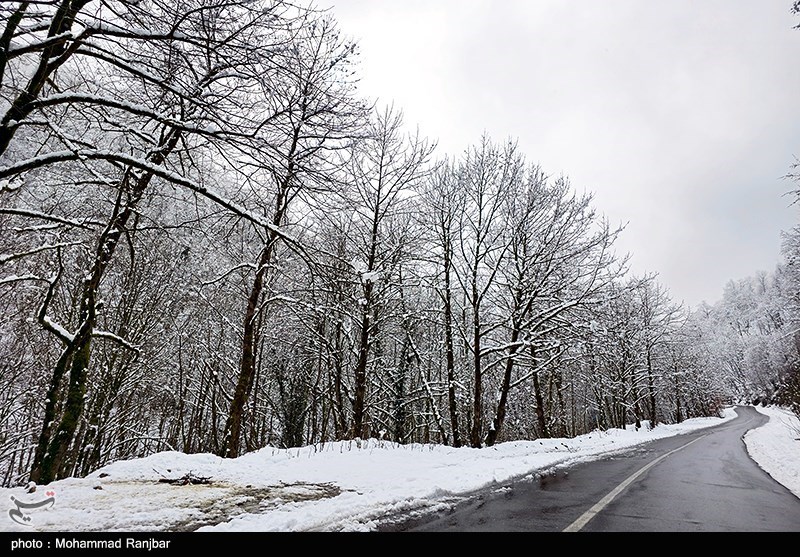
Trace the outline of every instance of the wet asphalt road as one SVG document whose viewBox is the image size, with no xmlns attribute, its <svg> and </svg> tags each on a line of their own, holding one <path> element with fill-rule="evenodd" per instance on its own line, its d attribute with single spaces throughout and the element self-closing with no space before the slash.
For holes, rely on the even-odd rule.
<svg viewBox="0 0 800 557">
<path fill-rule="evenodd" d="M 800 500 L 756 465 L 748 455 L 742 437 L 746 432 L 767 422 L 769 418 L 748 407 L 737 407 L 738 417 L 719 426 L 652 442 L 614 456 L 561 469 L 535 480 L 522 480 L 471 497 L 448 512 L 416 518 L 380 529 L 387 531 L 448 532 L 558 532 L 566 531 L 605 532 L 800 532 Z"/>
</svg>

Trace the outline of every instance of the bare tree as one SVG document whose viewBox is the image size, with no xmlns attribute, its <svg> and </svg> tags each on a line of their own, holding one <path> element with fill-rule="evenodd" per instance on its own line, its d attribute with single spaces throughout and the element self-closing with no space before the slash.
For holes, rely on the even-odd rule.
<svg viewBox="0 0 800 557">
<path fill-rule="evenodd" d="M 275 104 L 273 110 L 278 116 L 269 125 L 275 128 L 271 161 L 255 161 L 249 180 L 252 184 L 252 197 L 264 199 L 264 213 L 269 214 L 273 228 L 265 232 L 262 247 L 258 256 L 244 315 L 239 375 L 225 428 L 222 456 L 235 457 L 239 455 L 243 414 L 256 374 L 257 361 L 256 352 L 259 342 L 258 317 L 265 309 L 266 283 L 281 236 L 277 231 L 289 224 L 291 205 L 297 201 L 309 203 L 309 196 L 334 190 L 334 168 L 330 163 L 336 150 L 346 148 L 357 135 L 365 113 L 364 107 L 355 97 L 350 75 L 351 56 L 355 47 L 341 39 L 333 20 L 321 19 L 305 24 L 279 59 L 280 74 L 272 85 L 270 96 Z"/>
<path fill-rule="evenodd" d="M 460 415 L 458 399 L 459 378 L 456 368 L 455 309 L 454 259 L 457 236 L 456 224 L 464 205 L 464 192 L 458 181 L 457 171 L 453 162 L 445 160 L 425 184 L 422 200 L 422 216 L 423 226 L 430 232 L 437 257 L 434 263 L 437 269 L 435 281 L 435 289 L 442 303 L 442 316 L 445 347 L 445 363 L 447 382 L 448 405 L 452 445 L 459 448 L 463 443 L 460 428 Z"/>
<path fill-rule="evenodd" d="M 511 225 L 510 249 L 501 270 L 502 296 L 497 302 L 508 317 L 503 327 L 509 332 L 505 350 L 504 369 L 493 420 L 485 441 L 492 446 L 497 440 L 505 419 L 506 407 L 511 389 L 532 378 L 536 397 L 537 416 L 541 433 L 547 437 L 548 431 L 544 418 L 539 375 L 563 354 L 570 329 L 584 320 L 579 311 L 598 302 L 598 295 L 623 274 L 624 266 L 619 262 L 612 248 L 620 229 L 612 229 L 607 222 L 599 218 L 591 205 L 591 196 L 578 196 L 572 192 L 568 181 L 560 179 L 550 183 L 539 168 L 531 167 L 524 184 L 509 201 L 505 214 Z M 512 380 L 521 347 L 528 347 L 528 370 Z"/>
<path fill-rule="evenodd" d="M 495 145 L 485 135 L 478 144 L 467 151 L 458 169 L 457 178 L 464 193 L 464 208 L 458 215 L 458 266 L 456 276 L 469 313 L 468 323 L 463 323 L 460 329 L 463 341 L 471 355 L 473 389 L 470 434 L 470 445 L 477 448 L 483 445 L 484 383 L 484 357 L 498 351 L 494 346 L 485 346 L 484 340 L 500 326 L 500 319 L 491 310 L 486 297 L 497 284 L 499 268 L 510 246 L 508 230 L 509 223 L 503 219 L 503 208 L 508 197 L 514 194 L 516 184 L 522 178 L 523 161 L 514 144 L 508 143 L 501 147 Z"/>
<path fill-rule="evenodd" d="M 371 358 L 380 325 L 380 299 L 390 284 L 391 274 L 404 247 L 390 231 L 395 217 L 405 211 L 414 188 L 425 175 L 432 148 L 426 141 L 418 136 L 405 137 L 403 130 L 402 114 L 389 107 L 375 113 L 366 138 L 354 145 L 345 169 L 346 179 L 351 185 L 347 210 L 352 212 L 357 241 L 352 269 L 358 280 L 360 295 L 357 301 L 358 309 L 356 313 L 357 337 L 354 348 L 356 355 L 354 371 L 352 402 L 353 416 L 350 435 L 359 439 L 369 434 L 367 420 L 367 392 L 369 371 L 376 362 Z"/>
<path fill-rule="evenodd" d="M 641 339 L 644 351 L 648 412 L 650 427 L 654 427 L 659 423 L 658 408 L 658 379 L 666 375 L 667 363 L 661 370 L 657 369 L 656 363 L 659 351 L 666 348 L 670 341 L 670 335 L 679 328 L 680 322 L 684 317 L 681 306 L 672 303 L 667 292 L 660 284 L 655 281 L 655 277 L 646 277 L 642 283 L 636 291 L 640 312 Z"/>
</svg>

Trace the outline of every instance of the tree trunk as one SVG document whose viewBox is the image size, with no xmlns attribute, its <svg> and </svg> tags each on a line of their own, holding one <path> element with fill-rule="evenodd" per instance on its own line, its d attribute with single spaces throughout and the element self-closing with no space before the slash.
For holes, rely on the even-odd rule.
<svg viewBox="0 0 800 557">
<path fill-rule="evenodd" d="M 477 278 L 477 269 L 473 269 L 472 282 L 473 348 L 474 383 L 472 427 L 470 434 L 470 440 L 472 448 L 479 448 L 483 445 L 481 443 L 482 401 L 482 374 L 481 339 L 480 308 L 478 295 Z"/>
<path fill-rule="evenodd" d="M 636 374 L 632 372 L 631 377 L 631 392 L 634 398 L 634 409 L 635 427 L 637 431 L 641 428 L 641 417 L 642 413 L 640 401 L 639 390 L 636 385 Z M 623 421 L 623 430 L 626 424 Z"/>
<path fill-rule="evenodd" d="M 679 379 L 677 364 L 675 365 L 674 374 L 675 397 L 676 401 L 676 423 L 682 423 L 684 420 L 683 414 L 681 406 L 681 399 Z"/>
<path fill-rule="evenodd" d="M 405 381 L 408 369 L 413 365 L 413 358 L 410 352 L 410 341 L 407 335 L 400 352 L 399 364 L 393 378 L 393 388 L 394 386 L 393 401 L 394 439 L 399 443 L 404 443 L 407 434 L 406 427 L 406 421 L 407 419 L 405 401 L 406 397 L 406 388 Z"/>
<path fill-rule="evenodd" d="M 368 282 L 365 289 L 365 297 L 366 303 L 362 314 L 357 364 L 355 370 L 355 376 L 353 410 L 353 426 L 351 434 L 351 438 L 363 438 L 364 430 L 364 420 L 367 379 L 367 372 L 371 327 L 371 314 L 370 302 L 372 295 L 372 283 Z"/>
<path fill-rule="evenodd" d="M 60 422 L 54 434 L 50 437 L 51 420 L 44 422 L 37 449 L 40 460 L 35 459 L 30 477 L 45 484 L 59 478 L 66 464 L 64 460 L 75 435 L 84 407 L 91 353 L 92 336 L 96 321 L 96 300 L 101 281 L 130 219 L 153 177 L 153 173 L 144 173 L 137 178 L 127 192 L 132 174 L 127 170 L 119 185 L 119 191 L 113 212 L 97 243 L 94 262 L 83 285 L 79 315 L 79 329 L 59 360 L 51 381 L 50 391 L 53 396 L 48 404 L 52 404 L 51 409 L 55 408 L 58 389 L 54 389 L 54 382 L 60 382 L 65 366 L 70 365 L 70 374 L 65 406 Z M 180 140 L 181 133 L 173 129 L 165 134 L 161 149 L 150 157 L 150 163 L 161 166 Z M 43 455 L 38 449 L 45 444 L 47 448 Z"/>
<path fill-rule="evenodd" d="M 273 242 L 271 237 L 260 254 L 254 280 L 248 298 L 244 317 L 240 370 L 225 427 L 220 457 L 235 458 L 239 456 L 241 444 L 241 434 L 244 411 L 251 391 L 256 372 L 256 349 L 258 345 L 258 338 L 257 315 L 264 284 L 267 266 L 271 259 Z"/>
<path fill-rule="evenodd" d="M 341 439 L 345 437 L 348 429 L 345 408 L 344 377 L 344 366 L 342 360 L 342 354 L 344 350 L 343 335 L 343 326 L 340 319 L 336 323 L 335 343 L 334 366 L 334 398 L 335 396 L 334 421 L 335 435 L 337 439 Z"/>
<path fill-rule="evenodd" d="M 649 406 L 649 411 L 650 427 L 653 428 L 658 425 L 657 416 L 657 405 L 656 396 L 652 366 L 652 358 L 650 349 L 647 350 L 647 370 Z"/>
<path fill-rule="evenodd" d="M 46 484 L 63 477 L 62 471 L 66 466 L 65 457 L 71 445 L 84 408 L 84 396 L 86 392 L 86 387 L 91 348 L 90 328 L 86 327 L 82 338 L 76 338 L 76 344 L 80 347 L 73 356 L 67 395 L 64 410 L 59 424 L 48 446 L 47 452 L 42 461 L 38 476 L 39 482 Z"/>
<path fill-rule="evenodd" d="M 448 383 L 448 398 L 452 437 L 452 445 L 457 448 L 461 447 L 462 443 L 460 434 L 455 371 L 455 353 L 453 335 L 453 323 L 451 281 L 450 273 L 452 264 L 449 247 L 445 247 L 444 262 L 444 279 L 445 283 L 444 296 L 444 323 L 446 358 L 447 379 Z"/>
<path fill-rule="evenodd" d="M 508 396 L 510 388 L 513 369 L 515 362 L 514 358 L 518 350 L 517 344 L 520 334 L 519 328 L 514 325 L 510 341 L 509 356 L 506 361 L 505 370 L 501 387 L 500 394 L 494 420 L 486 438 L 486 446 L 493 446 L 496 442 L 502 428 L 505 419 Z"/>
<path fill-rule="evenodd" d="M 544 438 L 549 438 L 550 434 L 547 427 L 545 410 L 544 405 L 544 399 L 539 379 L 539 371 L 534 371 L 533 376 L 534 395 L 535 399 L 537 421 L 539 432 L 539 437 Z"/>
<path fill-rule="evenodd" d="M 277 234 L 273 231 L 268 231 L 266 242 L 258 259 L 258 265 L 245 310 L 239 375 L 225 426 L 220 456 L 228 458 L 236 458 L 240 454 L 243 418 L 256 373 L 256 351 L 258 347 L 258 322 L 259 304 L 264 290 L 266 274 L 278 240 Z M 277 230 L 284 222 L 288 209 L 290 188 L 297 172 L 295 158 L 305 117 L 304 109 L 299 124 L 292 129 L 291 143 L 285 159 L 288 161 L 286 172 L 277 185 L 277 192 L 272 220 L 272 224 Z"/>
<path fill-rule="evenodd" d="M 43 427 L 39 435 L 37 444 L 30 473 L 30 480 L 37 483 L 42 483 L 42 465 L 52 434 L 52 428 L 55 423 L 56 415 L 58 410 L 59 396 L 58 394 L 61 388 L 61 382 L 72 357 L 73 351 L 72 344 L 64 350 L 55 367 L 48 390 L 45 407 Z"/>
</svg>

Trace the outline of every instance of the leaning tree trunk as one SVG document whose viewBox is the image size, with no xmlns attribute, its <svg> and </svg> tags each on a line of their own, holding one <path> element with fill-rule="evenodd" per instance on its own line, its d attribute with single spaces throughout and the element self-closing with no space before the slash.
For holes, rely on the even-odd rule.
<svg viewBox="0 0 800 557">
<path fill-rule="evenodd" d="M 506 362 L 504 374 L 494 420 L 491 427 L 486 436 L 486 446 L 493 446 L 496 442 L 500 433 L 505 419 L 508 397 L 511 385 L 511 379 L 515 361 L 515 356 L 518 349 L 517 343 L 520 333 L 519 329 L 516 325 L 512 331 L 508 358 Z"/>
<path fill-rule="evenodd" d="M 143 173 L 130 184 L 132 173 L 127 170 L 120 184 L 114 210 L 97 243 L 94 261 L 82 288 L 78 330 L 65 349 L 54 370 L 49 391 L 53 397 L 48 401 L 43 425 L 30 475 L 32 481 L 46 483 L 61 478 L 68 464 L 65 459 L 72 443 L 84 409 L 92 345 L 92 338 L 96 323 L 96 301 L 100 283 L 131 217 L 135 214 L 139 202 L 154 176 L 152 172 Z M 165 134 L 161 149 L 149 157 L 149 162 L 155 166 L 161 166 L 180 140 L 181 132 L 172 129 Z M 70 369 L 68 389 L 62 415 L 55 432 L 51 432 L 57 400 L 58 386 L 68 365 Z"/>
<path fill-rule="evenodd" d="M 258 265 L 245 310 L 239 375 L 225 425 L 222 444 L 220 448 L 220 457 L 235 458 L 240 455 L 242 425 L 246 406 L 251 392 L 256 374 L 256 354 L 259 338 L 258 316 L 260 303 L 265 286 L 266 275 L 274 253 L 279 235 L 272 229 L 267 236 L 267 240 L 258 259 Z M 277 185 L 277 193 L 272 223 L 276 230 L 283 224 L 289 208 L 290 196 L 290 188 L 297 172 L 296 154 L 305 117 L 305 110 L 297 126 L 292 130 L 292 139 L 286 158 L 288 162 L 286 172 Z"/>
<path fill-rule="evenodd" d="M 275 234 L 271 234 L 258 259 L 255 276 L 248 298 L 244 317 L 240 370 L 225 426 L 220 456 L 228 458 L 235 458 L 239 456 L 241 448 L 242 427 L 245 410 L 256 375 L 256 353 L 259 341 L 258 321 L 259 305 L 265 285 L 267 269 L 271 259 L 276 238 Z"/>
</svg>

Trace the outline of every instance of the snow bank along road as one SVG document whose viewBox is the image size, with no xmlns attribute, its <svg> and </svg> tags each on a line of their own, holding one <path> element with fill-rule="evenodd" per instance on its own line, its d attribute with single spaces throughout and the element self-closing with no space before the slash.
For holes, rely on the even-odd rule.
<svg viewBox="0 0 800 557">
<path fill-rule="evenodd" d="M 736 407 L 737 418 L 715 427 L 652 442 L 631 451 L 601 460 L 558 469 L 536 481 L 520 481 L 475 498 L 451 514 L 432 520 L 409 522 L 410 530 L 427 531 L 584 531 L 607 532 L 665 531 L 674 532 L 791 532 L 800 531 L 800 499 L 770 476 L 751 459 L 742 440 L 745 433 L 766 423 L 769 418 L 750 407 Z"/>
</svg>

